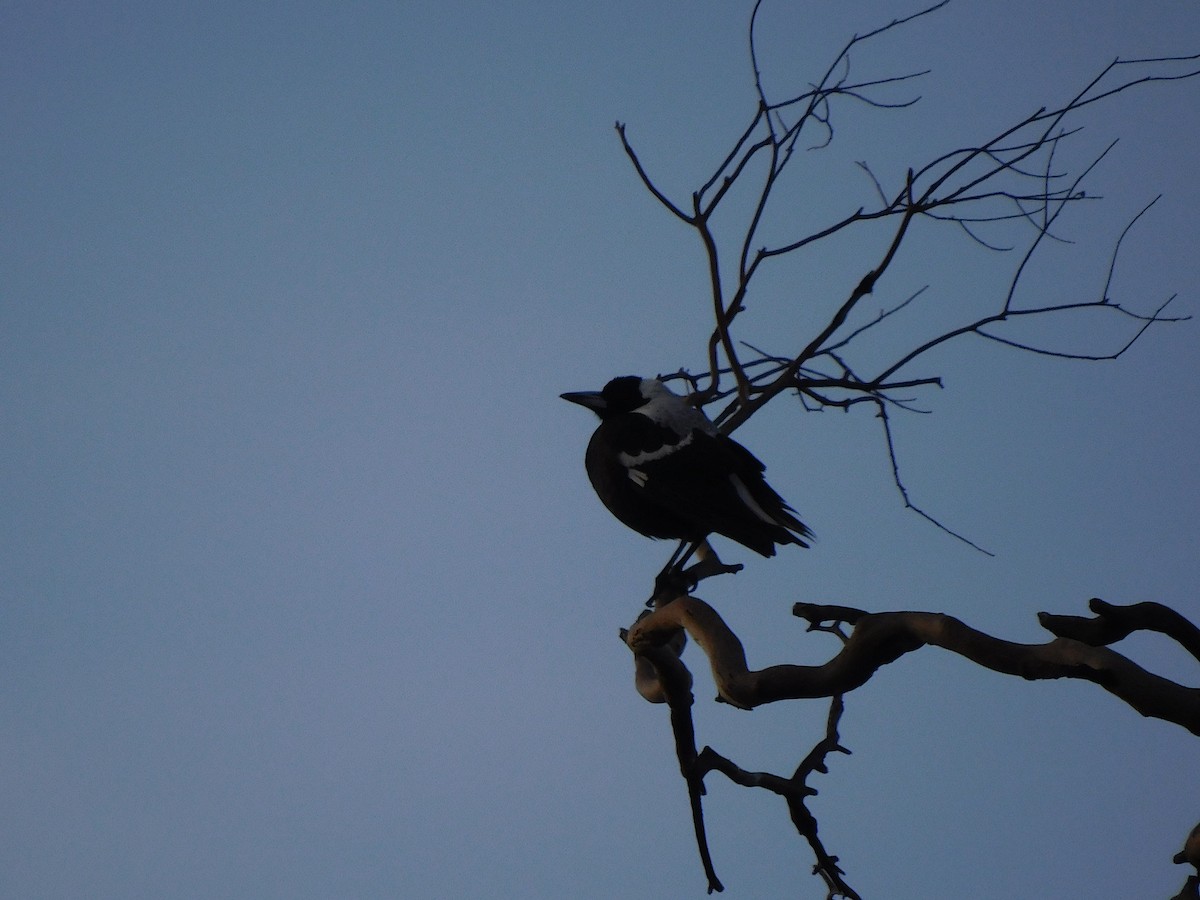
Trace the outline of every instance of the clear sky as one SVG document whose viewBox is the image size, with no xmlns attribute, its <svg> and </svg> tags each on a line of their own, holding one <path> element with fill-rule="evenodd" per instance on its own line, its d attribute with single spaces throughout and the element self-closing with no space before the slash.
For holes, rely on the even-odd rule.
<svg viewBox="0 0 1200 900">
<path fill-rule="evenodd" d="M 0 896 L 17 898 L 700 897 L 704 888 L 664 711 L 637 698 L 618 628 L 631 622 L 669 548 L 621 528 L 595 500 L 581 466 L 592 417 L 557 398 L 619 375 L 701 367 L 708 320 L 700 247 L 639 185 L 611 128 L 619 118 L 665 188 L 686 195 L 703 181 L 754 108 L 745 39 L 749 3 L 9 3 L 0 4 L 0 730 Z M 896 420 L 900 458 L 915 500 L 997 555 L 985 558 L 903 510 L 871 415 L 806 414 L 784 402 L 739 432 L 820 539 L 766 561 L 727 544 L 719 549 L 748 569 L 703 588 L 747 643 L 752 664 L 823 660 L 836 648 L 789 618 L 796 599 L 946 611 L 1002 637 L 1038 642 L 1037 610 L 1082 613 L 1087 598 L 1162 601 L 1197 619 L 1199 330 L 1195 322 L 1153 330 L 1118 363 L 1068 364 L 967 340 L 909 374 L 942 374 L 947 389 L 920 397 L 935 414 Z M 811 808 L 864 898 L 1168 897 L 1184 879 L 1169 857 L 1200 817 L 1199 743 L 1180 728 L 1141 717 L 1090 684 L 1018 682 L 930 649 L 903 659 L 848 699 L 842 738 L 855 755 L 834 758 Z M 1115 56 L 1200 52 L 1197 4 L 964 0 L 861 55 L 864 75 L 930 67 L 917 110 L 847 117 L 832 148 L 801 161 L 796 221 L 834 219 L 872 196 L 855 159 L 894 174 L 1068 96 Z M 1029 300 L 1096 296 L 1115 235 L 1148 199 L 1165 196 L 1128 240 L 1112 295 L 1143 311 L 1178 291 L 1177 313 L 1200 314 L 1199 82 L 1148 88 L 1087 113 L 1074 160 L 1121 137 L 1090 185 L 1105 201 L 1080 207 L 1029 283 Z M 715 863 L 733 898 L 824 897 L 781 803 L 712 778 L 707 805 Z M 1009 260 L 929 229 L 878 293 L 880 306 L 931 285 L 912 335 L 993 301 Z M 788 770 L 820 735 L 824 703 L 740 711 L 713 705 L 702 658 L 695 656 L 698 737 L 751 769 Z M 915 10 L 916 3 L 766 2 L 763 43 L 774 74 L 813 80 L 846 36 Z M 851 242 L 806 269 L 750 326 L 785 344 L 875 256 Z M 1195 668 L 1168 642 L 1139 637 L 1130 652 L 1158 671 L 1194 684 Z M 1108 347 L 1123 336 L 1094 318 L 1064 324 L 1063 340 Z"/>
</svg>

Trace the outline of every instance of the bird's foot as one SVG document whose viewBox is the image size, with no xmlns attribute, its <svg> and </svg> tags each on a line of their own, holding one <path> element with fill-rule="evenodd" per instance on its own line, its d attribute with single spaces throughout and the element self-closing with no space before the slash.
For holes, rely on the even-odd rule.
<svg viewBox="0 0 1200 900">
<path fill-rule="evenodd" d="M 660 607 L 680 596 L 690 594 L 702 580 L 718 575 L 736 573 L 742 570 L 743 564 L 725 564 L 711 551 L 702 557 L 700 561 L 684 569 L 670 568 L 659 573 L 655 580 L 654 592 L 646 602 L 647 607 Z"/>
<path fill-rule="evenodd" d="M 662 571 L 656 576 L 654 590 L 651 596 L 646 602 L 647 607 L 658 608 L 680 596 L 688 594 L 695 588 L 697 582 L 688 578 L 686 571 L 671 568 Z"/>
<path fill-rule="evenodd" d="M 721 561 L 709 544 L 705 542 L 699 549 L 697 553 L 698 561 L 683 571 L 683 575 L 691 581 L 693 587 L 702 580 L 718 575 L 736 573 L 743 568 L 743 564 L 726 564 Z"/>
<path fill-rule="evenodd" d="M 741 564 L 724 564 L 718 560 L 700 562 L 685 570 L 684 575 L 690 578 L 694 586 L 704 579 L 718 575 L 735 574 L 745 567 Z"/>
</svg>

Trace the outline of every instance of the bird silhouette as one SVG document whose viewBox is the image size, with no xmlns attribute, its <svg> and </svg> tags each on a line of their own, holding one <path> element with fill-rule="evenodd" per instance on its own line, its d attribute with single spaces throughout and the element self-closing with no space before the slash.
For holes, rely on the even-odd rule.
<svg viewBox="0 0 1200 900">
<path fill-rule="evenodd" d="M 657 379 L 625 376 L 612 379 L 601 391 L 564 393 L 560 397 L 593 410 L 601 420 L 587 447 L 584 465 L 596 494 L 612 514 L 626 526 L 648 537 L 681 541 L 662 574 L 679 569 L 711 533 L 722 535 L 766 557 L 774 556 L 777 544 L 807 547 L 814 534 L 764 478 L 765 467 L 747 448 L 720 432 L 704 414 Z"/>
</svg>

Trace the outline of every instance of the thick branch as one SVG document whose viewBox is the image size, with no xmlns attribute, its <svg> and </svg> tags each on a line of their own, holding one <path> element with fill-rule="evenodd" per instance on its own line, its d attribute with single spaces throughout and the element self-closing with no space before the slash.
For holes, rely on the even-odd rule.
<svg viewBox="0 0 1200 900">
<path fill-rule="evenodd" d="M 1073 639 L 1092 646 L 1107 646 L 1123 639 L 1135 631 L 1150 631 L 1160 633 L 1176 641 L 1196 659 L 1200 661 L 1200 629 L 1177 612 L 1161 604 L 1146 602 L 1125 606 L 1116 606 L 1094 597 L 1089 603 L 1089 608 L 1097 615 L 1093 618 L 1039 613 L 1039 623 L 1056 636 Z"/>
<path fill-rule="evenodd" d="M 810 846 L 816 861 L 812 870 L 826 882 L 830 896 L 858 900 L 859 896 L 846 881 L 837 857 L 827 850 L 819 836 L 819 822 L 806 806 L 806 799 L 818 793 L 806 783 L 812 773 L 828 773 L 826 759 L 830 753 L 850 753 L 841 745 L 838 728 L 845 707 L 841 695 L 832 698 L 824 735 L 803 759 L 790 777 L 745 770 L 708 746 L 696 755 L 694 728 L 691 713 L 693 700 L 691 675 L 679 657 L 685 643 L 684 629 L 676 628 L 653 631 L 654 643 L 639 642 L 635 648 L 630 631 L 622 631 L 622 639 L 635 650 L 639 690 L 647 700 L 670 703 L 672 728 L 681 771 L 688 785 L 696 838 L 709 883 L 709 893 L 723 890 L 711 864 L 703 821 L 702 797 L 704 793 L 704 778 L 710 771 L 719 771 L 736 784 L 769 790 L 785 799 L 793 825 Z M 653 687 L 643 682 L 643 674 L 652 673 Z M 638 618 L 640 623 L 653 614 L 647 612 Z"/>
<path fill-rule="evenodd" d="M 637 623 L 628 636 L 632 648 L 657 644 L 678 629 L 683 627 L 708 657 L 720 698 L 745 709 L 780 700 L 836 696 L 862 686 L 883 666 L 925 645 L 939 646 L 991 670 L 1032 680 L 1071 678 L 1096 683 L 1143 715 L 1170 721 L 1200 736 L 1200 690 L 1185 687 L 1148 671 L 1107 647 L 1091 646 L 1075 639 L 1057 637 L 1046 644 L 1022 644 L 991 637 L 946 614 L 913 611 L 866 614 L 859 618 L 845 647 L 832 659 L 820 667 L 782 664 L 755 671 L 748 668 L 742 643 L 711 606 L 695 597 L 681 597 Z M 793 612 L 813 624 L 832 618 L 820 605 L 797 604 Z"/>
</svg>

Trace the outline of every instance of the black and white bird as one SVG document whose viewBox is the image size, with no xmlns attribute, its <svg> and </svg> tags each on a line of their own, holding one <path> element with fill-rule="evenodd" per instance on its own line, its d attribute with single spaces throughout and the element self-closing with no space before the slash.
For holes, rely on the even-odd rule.
<svg viewBox="0 0 1200 900">
<path fill-rule="evenodd" d="M 560 397 L 593 410 L 601 420 L 586 449 L 585 467 L 596 493 L 612 514 L 628 527 L 648 537 L 680 540 L 680 546 L 663 572 L 682 565 L 710 534 L 720 534 L 766 557 L 775 555 L 776 545 L 793 544 L 806 548 L 813 534 L 763 478 L 765 467 L 753 454 L 731 438 L 721 435 L 714 424 L 699 410 L 658 380 L 625 375 L 611 380 L 601 391 L 565 393 Z"/>
</svg>

